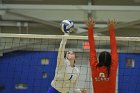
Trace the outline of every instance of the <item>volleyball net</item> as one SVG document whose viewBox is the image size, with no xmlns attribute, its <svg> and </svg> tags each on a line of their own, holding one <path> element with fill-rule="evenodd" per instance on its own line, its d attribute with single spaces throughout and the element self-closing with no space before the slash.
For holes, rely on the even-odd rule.
<svg viewBox="0 0 140 93">
<path fill-rule="evenodd" d="M 0 36 L 0 74 L 1 72 L 0 79 L 0 85 L 7 87 L 2 91 L 6 91 L 3 93 L 10 93 L 12 90 L 12 93 L 16 93 L 16 91 L 23 91 L 23 93 L 46 93 L 55 74 L 55 70 L 58 50 L 62 37 L 63 39 L 63 35 L 44 35 L 22 34 L 9 34 L 1 33 Z M 118 93 L 138 93 L 139 91 L 140 77 L 140 58 L 139 60 L 140 54 L 140 37 L 116 37 L 117 41 L 117 47 L 119 55 L 119 66 L 116 85 L 117 85 L 116 91 L 118 91 Z M 76 65 L 80 70 L 80 77 L 78 81 L 77 88 L 83 88 L 87 89 L 87 93 L 93 93 L 91 74 L 90 70 L 89 61 L 89 50 L 88 37 L 86 36 L 80 36 L 70 35 L 66 37 L 68 40 L 67 42 L 65 51 L 72 50 L 76 52 Z M 96 50 L 98 54 L 102 51 L 110 51 L 110 44 L 109 37 L 107 36 L 95 36 Z"/>
</svg>

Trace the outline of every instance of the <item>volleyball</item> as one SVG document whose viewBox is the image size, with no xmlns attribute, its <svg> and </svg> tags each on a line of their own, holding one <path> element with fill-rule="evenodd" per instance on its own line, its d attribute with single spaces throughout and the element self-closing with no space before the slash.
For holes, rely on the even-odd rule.
<svg viewBox="0 0 140 93">
<path fill-rule="evenodd" d="M 61 23 L 61 28 L 62 32 L 67 33 L 69 33 L 73 31 L 74 25 L 73 21 L 69 20 L 63 20 Z"/>
</svg>

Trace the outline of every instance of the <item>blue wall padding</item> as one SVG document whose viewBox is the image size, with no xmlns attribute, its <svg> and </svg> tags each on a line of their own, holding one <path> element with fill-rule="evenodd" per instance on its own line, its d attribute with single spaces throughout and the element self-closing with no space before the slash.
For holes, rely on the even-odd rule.
<svg viewBox="0 0 140 93">
<path fill-rule="evenodd" d="M 118 93 L 140 93 L 140 54 L 131 54 L 121 53 L 119 56 L 119 70 L 118 85 Z M 134 67 L 130 68 L 132 67 L 127 67 L 126 64 L 126 59 L 130 59 L 128 58 L 136 60 L 135 61 L 135 63 Z"/>
<path fill-rule="evenodd" d="M 54 76 L 56 66 L 57 56 L 57 52 L 53 52 L 49 51 L 47 52 L 29 51 L 16 51 L 18 52 L 13 52 L 4 54 L 4 56 L 0 57 L 0 85 L 5 85 L 5 90 L 1 91 L 0 92 L 1 93 L 46 93 Z M 118 88 L 118 93 L 140 93 L 140 54 L 136 54 L 120 53 L 119 56 L 119 65 Z M 134 68 L 130 68 L 126 67 L 126 60 L 127 58 L 131 58 L 135 60 L 135 66 Z M 28 89 L 22 90 L 16 89 L 15 87 L 16 83 L 24 83 L 28 84 Z M 41 59 L 44 58 L 48 58 L 49 60 L 49 65 L 42 65 L 41 63 Z M 42 78 L 42 72 L 46 72 L 48 73 L 48 77 L 46 78 Z"/>
<path fill-rule="evenodd" d="M 5 85 L 5 90 L 1 91 L 0 92 L 1 93 L 46 93 L 54 76 L 56 66 L 57 52 L 47 52 L 29 51 L 16 51 L 18 52 L 7 53 L 2 57 L 0 57 L 0 86 L 1 84 Z M 24 83 L 28 84 L 28 89 L 16 89 L 15 86 L 18 83 Z M 41 63 L 41 59 L 44 58 L 48 58 L 49 60 L 49 65 L 42 65 Z M 48 74 L 47 78 L 43 78 L 42 75 L 43 72 L 47 72 Z"/>
</svg>

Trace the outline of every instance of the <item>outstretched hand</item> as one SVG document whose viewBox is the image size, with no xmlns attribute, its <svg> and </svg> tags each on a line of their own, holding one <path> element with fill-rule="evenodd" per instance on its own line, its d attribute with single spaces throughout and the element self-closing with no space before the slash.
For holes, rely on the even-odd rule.
<svg viewBox="0 0 140 93">
<path fill-rule="evenodd" d="M 116 25 L 117 23 L 115 19 L 114 20 L 108 19 L 108 26 L 111 25 Z"/>
<path fill-rule="evenodd" d="M 86 24 L 88 28 L 90 28 L 94 26 L 95 24 L 95 23 L 92 17 L 90 17 L 87 22 Z"/>
<path fill-rule="evenodd" d="M 64 35 L 69 35 L 69 33 L 64 33 Z"/>
</svg>

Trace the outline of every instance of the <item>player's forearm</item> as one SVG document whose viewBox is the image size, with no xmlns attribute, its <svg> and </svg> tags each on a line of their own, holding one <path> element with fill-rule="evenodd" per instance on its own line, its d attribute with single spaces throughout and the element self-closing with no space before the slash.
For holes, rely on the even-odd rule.
<svg viewBox="0 0 140 93">
<path fill-rule="evenodd" d="M 63 37 L 59 47 L 57 61 L 57 67 L 59 64 L 60 66 L 62 62 L 63 64 L 64 58 L 64 52 L 67 41 L 67 39 Z"/>
<path fill-rule="evenodd" d="M 97 63 L 97 59 L 95 46 L 94 33 L 94 28 L 92 27 L 88 27 L 88 37 L 90 48 L 90 60 L 92 67 Z"/>
<path fill-rule="evenodd" d="M 117 48 L 115 36 L 115 28 L 113 24 L 110 24 L 109 27 L 110 38 L 110 42 L 111 52 L 113 59 L 116 59 L 117 57 Z"/>
</svg>

